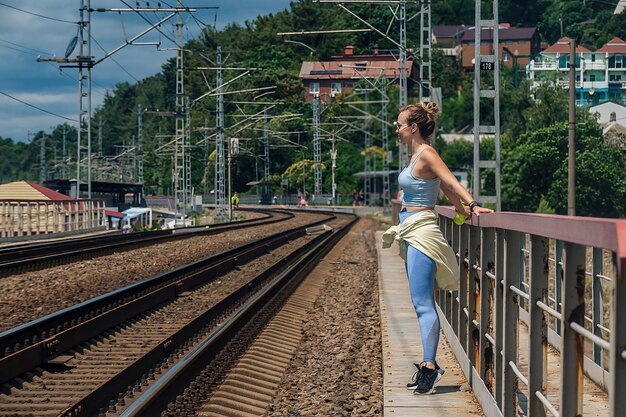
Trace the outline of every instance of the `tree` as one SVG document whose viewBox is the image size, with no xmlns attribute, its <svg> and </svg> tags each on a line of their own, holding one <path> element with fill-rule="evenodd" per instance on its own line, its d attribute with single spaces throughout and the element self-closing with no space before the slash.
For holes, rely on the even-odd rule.
<svg viewBox="0 0 626 417">
<path fill-rule="evenodd" d="M 456 139 L 447 144 L 441 154 L 441 157 L 446 164 L 451 169 L 467 169 L 473 166 L 473 143 L 460 139 Z"/>
<path fill-rule="evenodd" d="M 516 140 L 506 137 L 502 144 L 502 195 L 503 209 L 515 211 L 534 212 L 539 208 L 547 206 L 555 210 L 557 214 L 567 214 L 567 155 L 568 135 L 567 122 L 558 122 L 549 126 L 540 128 L 535 131 L 530 129 Z M 576 160 L 576 211 L 578 215 L 615 217 L 626 215 L 626 183 L 623 178 L 623 173 L 626 168 L 626 157 L 621 149 L 615 146 L 605 144 L 600 127 L 588 113 L 581 113 L 577 127 Z"/>
</svg>

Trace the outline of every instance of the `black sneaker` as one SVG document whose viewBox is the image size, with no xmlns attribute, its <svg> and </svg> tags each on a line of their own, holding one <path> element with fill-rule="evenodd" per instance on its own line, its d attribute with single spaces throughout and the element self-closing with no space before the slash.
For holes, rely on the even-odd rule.
<svg viewBox="0 0 626 417">
<path fill-rule="evenodd" d="M 411 380 L 411 382 L 406 384 L 406 388 L 409 390 L 415 390 L 418 384 L 419 376 L 421 369 L 420 364 L 414 362 L 414 366 L 418 369 L 417 370 L 414 374 Z"/>
<path fill-rule="evenodd" d="M 406 388 L 409 390 L 414 390 L 416 389 L 418 385 L 418 381 L 420 380 L 420 375 L 421 369 L 424 367 L 420 364 L 414 362 L 414 366 L 418 369 L 417 370 L 414 374 L 411 380 L 411 382 L 406 384 Z M 445 371 L 441 369 L 437 363 L 435 361 L 435 366 L 436 370 L 439 374 L 439 376 L 436 382 L 440 380 L 442 375 Z"/>
<path fill-rule="evenodd" d="M 436 383 L 441 379 L 444 372 L 435 361 L 435 370 L 431 369 L 424 366 L 419 367 L 419 371 L 416 380 L 416 386 L 414 390 L 414 394 L 419 395 L 425 394 L 423 395 L 431 394 L 435 391 Z"/>
</svg>

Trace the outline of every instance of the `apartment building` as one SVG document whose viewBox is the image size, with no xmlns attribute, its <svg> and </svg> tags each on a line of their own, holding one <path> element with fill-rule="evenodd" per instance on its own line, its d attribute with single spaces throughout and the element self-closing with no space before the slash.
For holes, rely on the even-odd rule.
<svg viewBox="0 0 626 417">
<path fill-rule="evenodd" d="M 588 106 L 610 101 L 621 104 L 626 104 L 626 42 L 616 37 L 595 51 L 590 50 L 581 45 L 576 45 L 576 104 L 580 106 Z M 528 77 L 535 86 L 546 80 L 556 80 L 557 84 L 565 88 L 569 87 L 569 66 L 570 38 L 564 37 L 540 53 L 540 55 L 529 63 L 526 68 Z"/>
</svg>

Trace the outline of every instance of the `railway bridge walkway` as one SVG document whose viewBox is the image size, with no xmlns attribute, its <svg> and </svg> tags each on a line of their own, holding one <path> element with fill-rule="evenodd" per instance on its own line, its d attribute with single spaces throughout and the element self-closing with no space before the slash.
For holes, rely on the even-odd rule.
<svg viewBox="0 0 626 417">
<path fill-rule="evenodd" d="M 578 416 L 626 416 L 626 324 L 621 321 L 626 319 L 626 220 L 589 218 L 502 212 L 485 215 L 459 226 L 452 222 L 453 208 L 437 207 L 440 217 L 440 227 L 457 254 L 460 265 L 459 291 L 437 291 L 436 299 L 445 339 L 438 356 L 441 366 L 450 369 L 437 389 L 440 395 L 422 396 L 409 395 L 404 386 L 414 371 L 413 363 L 420 357 L 419 328 L 408 294 L 404 269 L 397 255 L 397 246 L 379 250 L 381 290 L 381 313 L 383 322 L 384 416 L 467 416 L 483 414 L 488 417 L 537 416 L 573 417 Z M 398 206 L 394 204 L 394 216 L 397 222 Z"/>
</svg>

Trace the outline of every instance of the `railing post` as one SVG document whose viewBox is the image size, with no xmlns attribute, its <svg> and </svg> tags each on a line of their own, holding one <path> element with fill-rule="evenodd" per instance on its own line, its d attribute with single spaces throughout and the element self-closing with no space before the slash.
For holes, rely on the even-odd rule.
<svg viewBox="0 0 626 417">
<path fill-rule="evenodd" d="M 465 225 L 461 225 L 459 228 L 459 266 L 460 276 L 458 298 L 458 336 L 460 344 L 467 354 L 467 346 L 468 317 L 465 312 L 467 310 L 468 288 L 468 269 L 464 261 L 468 250 L 468 238 L 469 226 Z"/>
<path fill-rule="evenodd" d="M 480 336 L 480 322 L 478 328 L 475 323 L 477 316 L 477 303 L 479 303 L 479 298 L 481 289 L 480 284 L 480 279 L 475 268 L 478 260 L 479 240 L 479 234 L 478 227 L 469 226 L 469 234 L 467 275 L 468 283 L 468 297 L 467 301 L 468 309 L 468 337 L 467 354 L 472 365 L 476 368 L 478 368 L 480 348 L 479 344 Z"/>
<path fill-rule="evenodd" d="M 519 286 L 521 281 L 520 277 L 521 267 L 520 246 L 521 233 L 507 230 L 505 234 L 504 284 L 503 335 L 503 368 L 502 411 L 504 417 L 515 417 L 517 414 L 517 378 L 508 363 L 516 360 L 518 344 L 518 334 L 519 308 L 516 294 L 508 288 L 512 285 Z"/>
<path fill-rule="evenodd" d="M 564 277 L 563 284 L 563 306 L 561 326 L 562 330 L 561 363 L 561 382 L 560 415 L 564 417 L 582 415 L 583 369 L 583 356 L 584 338 L 573 330 L 569 324 L 574 322 L 584 327 L 584 300 L 585 266 L 586 254 L 585 247 L 574 243 L 566 242 L 565 247 Z"/>
<path fill-rule="evenodd" d="M 543 310 L 537 304 L 538 300 L 546 304 L 547 298 L 547 285 L 549 266 L 549 252 L 547 239 L 533 234 L 530 240 L 530 277 L 529 282 L 530 286 L 529 297 L 529 362 L 528 369 L 529 379 L 528 417 L 546 417 L 544 406 L 536 396 L 536 392 L 546 395 L 547 373 L 548 343 L 546 318 Z"/>
<path fill-rule="evenodd" d="M 506 324 L 503 320 L 503 301 L 504 295 L 502 282 L 504 275 L 504 251 L 505 247 L 504 242 L 504 238 L 505 232 L 501 229 L 496 229 L 495 238 L 495 243 L 496 249 L 494 270 L 495 280 L 494 284 L 495 304 L 494 331 L 495 335 L 494 358 L 494 362 L 495 385 L 494 396 L 499 409 L 502 410 L 503 374 L 503 366 L 507 365 L 503 362 L 502 352 L 503 346 L 503 335 Z"/>
<path fill-rule="evenodd" d="M 603 314 L 604 306 L 602 280 L 597 276 L 603 274 L 602 249 L 593 247 L 592 277 L 592 286 L 593 298 L 592 302 L 593 314 L 592 312 L 593 327 L 592 332 L 601 339 L 603 335 L 599 325 L 603 325 Z M 595 363 L 601 366 L 603 365 L 602 354 L 602 348 L 594 343 L 593 346 L 593 359 Z"/>
<path fill-rule="evenodd" d="M 492 317 L 494 288 L 492 279 L 486 274 L 494 267 L 495 255 L 495 233 L 493 228 L 481 228 L 480 256 L 480 265 L 481 269 L 480 278 L 480 310 L 479 345 L 480 349 L 479 362 L 479 372 L 486 385 L 490 390 L 492 395 L 494 395 L 493 385 L 494 381 L 494 347 L 487 339 L 488 333 L 493 339 L 494 331 L 494 318 Z"/>
<path fill-rule="evenodd" d="M 555 308 L 558 312 L 562 312 L 563 268 L 562 262 L 563 252 L 563 241 L 559 240 L 555 240 L 555 274 L 554 278 L 555 282 L 556 297 Z M 561 321 L 556 319 L 556 332 L 560 337 L 562 333 L 561 328 Z"/>
<path fill-rule="evenodd" d="M 459 327 L 460 310 L 460 290 L 461 283 L 460 277 L 464 274 L 460 273 L 459 280 L 459 289 L 453 292 L 451 296 L 451 325 L 460 341 L 460 325 Z M 455 254 L 457 254 L 459 263 L 461 262 L 460 248 L 461 232 L 461 227 L 453 223 L 451 227 L 452 227 L 452 247 Z M 459 272 L 461 269 L 459 267 Z"/>
<path fill-rule="evenodd" d="M 619 256 L 616 261 L 617 276 L 612 280 L 613 290 L 613 297 L 611 311 L 611 330 L 609 362 L 610 377 L 609 384 L 609 417 L 615 417 L 622 416 L 626 407 L 626 395 L 623 394 L 623 390 L 626 385 L 626 327 L 623 322 L 626 312 L 626 258 L 623 258 L 624 254 L 618 254 Z M 626 234 L 626 230 L 620 232 L 622 239 Z"/>
</svg>

